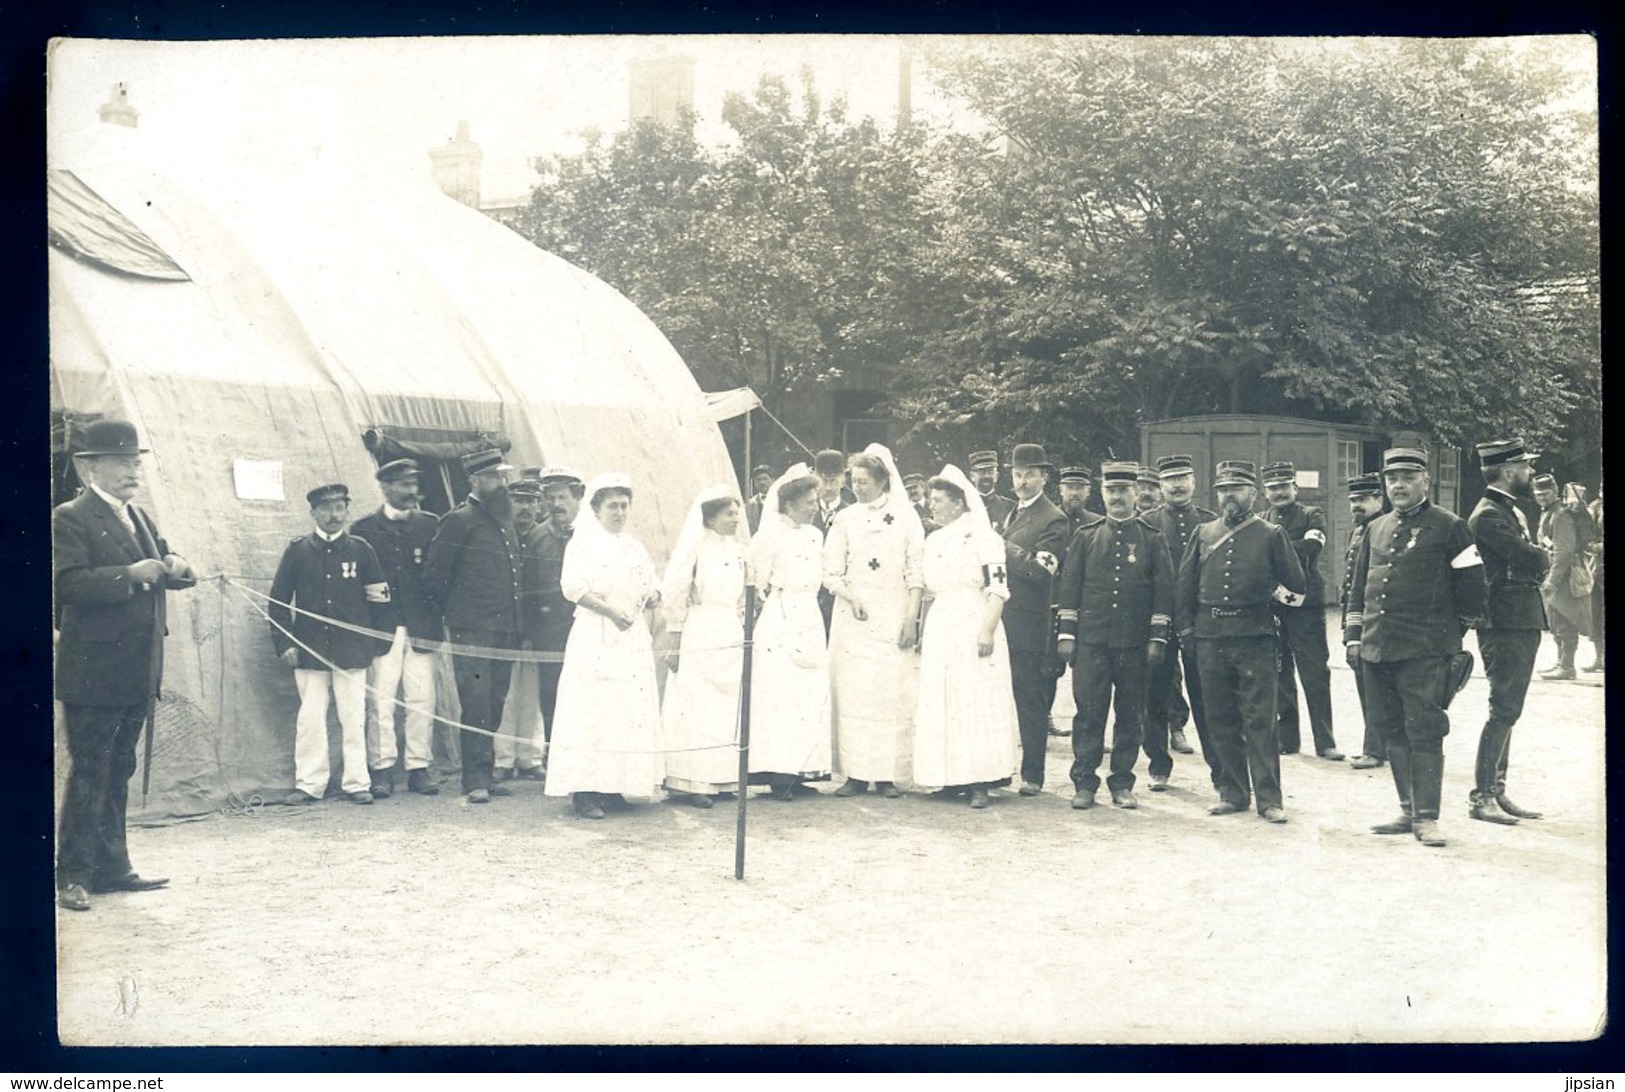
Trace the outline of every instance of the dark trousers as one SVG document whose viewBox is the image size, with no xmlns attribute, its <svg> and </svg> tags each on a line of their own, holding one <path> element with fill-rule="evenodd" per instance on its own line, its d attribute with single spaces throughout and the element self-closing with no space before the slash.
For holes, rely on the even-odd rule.
<svg viewBox="0 0 1625 1092">
<path fill-rule="evenodd" d="M 1283 806 L 1279 768 L 1279 748 L 1275 730 L 1276 652 L 1274 636 L 1197 638 L 1197 666 L 1200 674 L 1208 731 L 1220 762 L 1218 792 L 1224 800 L 1244 807 L 1255 796 L 1258 810 Z"/>
<path fill-rule="evenodd" d="M 1364 673 L 1365 664 L 1361 660 L 1353 669 L 1359 703 L 1361 709 L 1364 732 L 1361 752 L 1364 756 L 1386 759 L 1387 751 L 1386 745 L 1379 732 L 1365 715 L 1366 701 L 1366 691 Z"/>
<path fill-rule="evenodd" d="M 544 726 L 544 739 L 550 743 L 552 726 L 556 706 L 559 683 L 562 671 L 562 662 L 543 662 L 537 664 L 539 704 Z"/>
<path fill-rule="evenodd" d="M 1481 796 L 1496 797 L 1504 792 L 1512 731 L 1522 712 L 1541 640 L 1541 631 L 1534 629 L 1480 629 L 1479 646 L 1490 688 L 1488 719 L 1481 733 L 1475 769 L 1474 803 Z"/>
<path fill-rule="evenodd" d="M 126 827 L 128 784 L 137 767 L 136 750 L 146 712 L 146 704 L 118 707 L 64 704 L 64 712 L 70 771 L 60 815 L 57 885 L 79 884 L 89 887 L 113 881 L 133 871 L 127 852 Z"/>
<path fill-rule="evenodd" d="M 500 728 L 503 709 L 512 674 L 513 661 L 454 654 L 453 665 L 463 724 L 480 731 L 461 730 L 459 734 L 462 788 L 465 793 L 480 789 L 489 790 L 493 785 L 494 734 Z M 508 632 L 454 628 L 448 633 L 454 645 L 502 649 L 518 648 L 518 635 Z"/>
<path fill-rule="evenodd" d="M 1283 753 L 1296 753 L 1301 747 L 1298 707 L 1298 692 L 1294 676 L 1301 678 L 1316 752 L 1321 753 L 1334 749 L 1328 642 L 1323 608 L 1305 606 L 1277 611 L 1279 657 L 1277 711 L 1280 749 Z"/>
<path fill-rule="evenodd" d="M 1185 709 L 1195 726 L 1201 751 L 1210 769 L 1210 778 L 1216 789 L 1219 781 L 1218 755 L 1210 740 L 1199 670 L 1195 661 L 1194 641 L 1182 642 L 1171 634 L 1165 658 L 1160 665 L 1149 672 L 1146 723 L 1144 743 L 1150 773 L 1166 776 L 1172 771 L 1172 759 L 1169 750 L 1171 731 L 1183 728 L 1185 720 L 1180 711 Z M 1190 697 L 1188 706 L 1180 694 L 1181 675 Z"/>
<path fill-rule="evenodd" d="M 1073 666 L 1073 693 L 1078 711 L 1073 719 L 1071 781 L 1078 792 L 1097 792 L 1100 782 L 1097 771 L 1104 754 L 1104 737 L 1108 708 L 1114 706 L 1113 740 L 1108 788 L 1112 790 L 1131 790 L 1136 780 L 1133 771 L 1141 743 L 1148 672 L 1144 647 L 1116 648 L 1080 644 Z"/>
<path fill-rule="evenodd" d="M 1449 729 L 1449 719 L 1444 707 L 1449 681 L 1449 655 L 1390 662 L 1363 663 L 1365 686 L 1365 712 L 1367 724 L 1377 730 L 1387 747 L 1405 748 L 1414 755 L 1442 755 L 1442 742 Z"/>
<path fill-rule="evenodd" d="M 1044 653 L 1040 651 L 1025 651 L 1012 649 L 1009 654 L 1011 667 L 1012 683 L 1022 747 L 1021 776 L 1023 782 L 1042 786 L 1044 782 L 1045 760 L 1051 709 L 1053 705 L 1057 680 L 1043 671 Z"/>
</svg>

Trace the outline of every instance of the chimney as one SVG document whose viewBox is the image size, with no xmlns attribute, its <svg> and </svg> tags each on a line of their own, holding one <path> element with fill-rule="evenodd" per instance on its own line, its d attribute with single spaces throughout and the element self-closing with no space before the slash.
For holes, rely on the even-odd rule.
<svg viewBox="0 0 1625 1092">
<path fill-rule="evenodd" d="M 456 136 L 446 144 L 429 151 L 434 181 L 447 195 L 472 208 L 480 208 L 480 171 L 483 153 L 479 145 L 470 139 L 468 121 L 460 120 L 457 125 Z"/>
<path fill-rule="evenodd" d="M 629 117 L 632 125 L 644 120 L 651 120 L 665 128 L 676 128 L 684 123 L 685 116 L 692 113 L 694 105 L 693 79 L 695 62 L 693 57 L 680 54 L 666 54 L 663 47 L 656 56 L 629 61 Z"/>
<path fill-rule="evenodd" d="M 122 81 L 113 85 L 109 100 L 98 108 L 98 116 L 102 122 L 132 128 L 137 128 L 140 113 L 129 103 L 126 85 Z"/>
</svg>

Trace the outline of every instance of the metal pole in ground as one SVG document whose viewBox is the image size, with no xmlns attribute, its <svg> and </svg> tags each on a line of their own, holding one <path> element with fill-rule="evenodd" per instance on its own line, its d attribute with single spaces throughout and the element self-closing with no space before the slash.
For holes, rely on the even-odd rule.
<svg viewBox="0 0 1625 1092">
<path fill-rule="evenodd" d="M 756 587 L 747 583 L 745 591 L 744 628 L 740 698 L 735 870 L 736 881 L 744 878 L 745 848 L 749 771 L 749 750 L 753 640 L 756 600 Z"/>
</svg>

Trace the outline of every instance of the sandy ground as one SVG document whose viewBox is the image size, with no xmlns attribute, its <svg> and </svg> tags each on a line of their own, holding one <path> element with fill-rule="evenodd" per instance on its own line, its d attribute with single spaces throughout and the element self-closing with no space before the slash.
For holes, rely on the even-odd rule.
<svg viewBox="0 0 1625 1092">
<path fill-rule="evenodd" d="M 811 798 L 787 804 L 752 795 L 746 881 L 732 878 L 735 810 L 641 803 L 602 822 L 579 821 L 531 782 L 487 807 L 468 807 L 450 779 L 437 799 L 401 794 L 368 808 L 342 801 L 130 831 L 137 868 L 173 879 L 164 892 L 99 897 L 91 913 L 58 912 L 59 1032 L 65 1044 L 513 1044 L 717 1042 L 1033 1043 L 1510 1041 L 1588 1038 L 1601 1028 L 1606 994 L 1603 691 L 1594 675 L 1579 683 L 1536 683 L 1513 745 L 1513 798 L 1548 815 L 1509 829 L 1467 820 L 1465 799 L 1488 687 L 1480 676 L 1457 699 L 1447 754 L 1443 850 L 1365 831 L 1396 811 L 1390 775 L 1300 755 L 1282 759 L 1289 825 L 1272 827 L 1251 814 L 1214 819 L 1201 757 L 1179 756 L 1170 793 L 1150 794 L 1142 774 L 1139 811 L 1068 809 L 1069 740 L 1051 738 L 1047 794 L 1033 800 L 1000 793 L 986 812 L 916 793 L 898 800 Z M 1352 755 L 1360 744 L 1352 676 L 1337 663 L 1333 678 L 1339 744 Z"/>
</svg>

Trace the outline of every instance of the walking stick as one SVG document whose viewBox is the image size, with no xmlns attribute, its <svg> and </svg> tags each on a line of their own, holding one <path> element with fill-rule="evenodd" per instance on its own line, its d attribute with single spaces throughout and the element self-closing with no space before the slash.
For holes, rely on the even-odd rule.
<svg viewBox="0 0 1625 1092">
<path fill-rule="evenodd" d="M 740 698 L 738 776 L 735 861 L 735 879 L 741 881 L 744 877 L 745 847 L 748 791 L 751 688 L 756 592 L 754 585 L 747 584 L 745 591 L 744 633 Z"/>
</svg>

